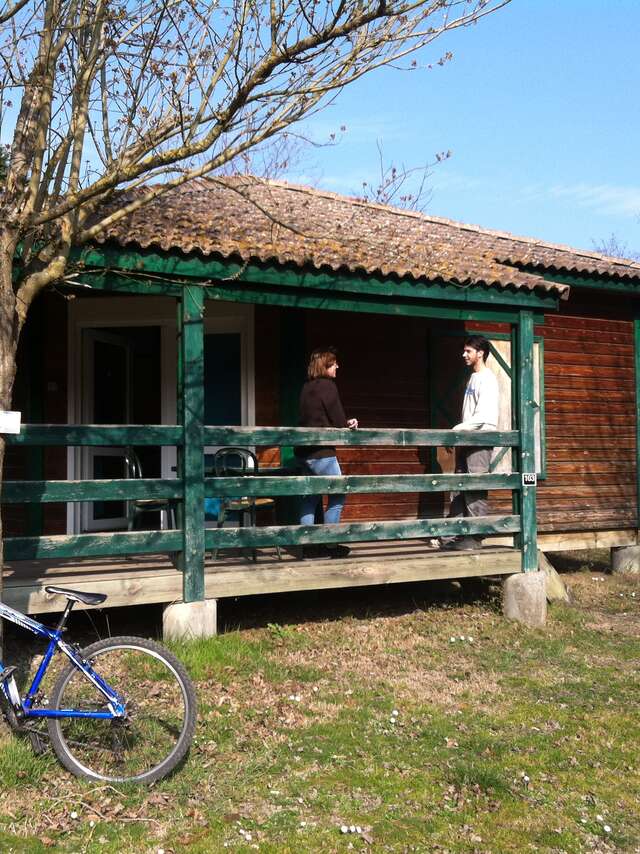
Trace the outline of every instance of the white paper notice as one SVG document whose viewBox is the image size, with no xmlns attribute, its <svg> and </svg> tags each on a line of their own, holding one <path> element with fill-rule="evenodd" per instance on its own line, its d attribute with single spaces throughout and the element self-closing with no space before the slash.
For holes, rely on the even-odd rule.
<svg viewBox="0 0 640 854">
<path fill-rule="evenodd" d="M 20 434 L 21 416 L 21 412 L 17 411 L 6 411 L 0 410 L 0 434 Z"/>
</svg>

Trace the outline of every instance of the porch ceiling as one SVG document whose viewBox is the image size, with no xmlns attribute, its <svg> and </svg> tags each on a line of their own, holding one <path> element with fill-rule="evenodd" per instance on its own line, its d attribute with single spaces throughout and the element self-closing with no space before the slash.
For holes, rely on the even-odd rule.
<svg viewBox="0 0 640 854">
<path fill-rule="evenodd" d="M 246 177 L 201 179 L 164 194 L 149 205 L 138 209 L 103 233 L 99 242 L 116 241 L 120 246 L 161 250 L 250 263 L 271 263 L 321 271 L 381 277 L 422 283 L 447 282 L 462 287 L 482 285 L 501 290 L 536 291 L 556 298 L 568 296 L 569 287 L 565 282 L 545 280 L 543 273 L 561 270 L 640 283 L 640 264 L 515 236 L 413 212 L 365 202 L 310 188 Z M 145 192 L 141 189 L 118 196 L 110 205 L 114 210 Z"/>
</svg>

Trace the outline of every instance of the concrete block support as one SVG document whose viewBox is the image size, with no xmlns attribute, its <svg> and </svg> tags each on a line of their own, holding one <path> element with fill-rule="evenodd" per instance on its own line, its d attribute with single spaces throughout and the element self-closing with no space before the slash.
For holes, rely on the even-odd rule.
<svg viewBox="0 0 640 854">
<path fill-rule="evenodd" d="M 517 621 L 534 628 L 544 626 L 547 614 L 546 577 L 544 572 L 529 572 L 510 576 L 505 580 L 503 588 L 503 612 L 506 618 Z"/>
<path fill-rule="evenodd" d="M 615 547 L 611 548 L 611 564 L 612 572 L 624 574 L 640 574 L 640 545 L 631 545 L 633 546 Z"/>
<path fill-rule="evenodd" d="M 208 599 L 203 601 L 174 603 L 165 607 L 163 614 L 163 637 L 168 640 L 188 640 L 211 637 L 217 635 L 217 599 Z"/>
</svg>

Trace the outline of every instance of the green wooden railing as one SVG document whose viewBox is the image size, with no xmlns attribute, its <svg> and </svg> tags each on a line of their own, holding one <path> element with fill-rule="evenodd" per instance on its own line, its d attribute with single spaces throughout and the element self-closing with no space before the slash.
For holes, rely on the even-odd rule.
<svg viewBox="0 0 640 854">
<path fill-rule="evenodd" d="M 468 519 L 436 518 L 386 522 L 345 523 L 333 526 L 276 525 L 270 527 L 205 529 L 200 550 L 228 548 L 358 541 L 393 540 L 467 534 L 514 534 L 522 531 L 519 514 Z M 521 493 L 521 474 L 425 474 L 353 475 L 339 477 L 277 476 L 206 478 L 200 474 L 200 494 L 212 497 L 257 496 L 297 496 L 306 494 L 435 492 L 486 489 L 505 489 Z M 208 446 L 281 446 L 326 444 L 342 446 L 473 446 L 520 447 L 519 431 L 480 431 L 363 429 L 356 431 L 266 427 L 204 427 L 201 441 Z M 5 560 L 104 556 L 163 552 L 184 553 L 186 538 L 184 527 L 180 530 L 124 532 L 6 538 Z M 4 503 L 67 502 L 168 498 L 190 506 L 187 497 L 197 485 L 191 478 L 57 481 L 4 481 L 0 498 Z M 6 437 L 8 444 L 28 446 L 93 446 L 158 445 L 185 447 L 182 427 L 162 426 L 23 425 L 20 435 Z"/>
</svg>

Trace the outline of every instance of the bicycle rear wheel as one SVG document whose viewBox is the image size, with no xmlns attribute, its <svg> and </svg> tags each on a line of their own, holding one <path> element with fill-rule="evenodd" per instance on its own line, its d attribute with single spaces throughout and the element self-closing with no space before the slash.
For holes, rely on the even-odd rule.
<svg viewBox="0 0 640 854">
<path fill-rule="evenodd" d="M 116 637 L 97 642 L 83 650 L 83 657 L 90 661 L 94 669 L 125 701 L 127 714 L 125 719 L 49 718 L 47 722 L 53 748 L 60 762 L 75 775 L 104 781 L 151 783 L 168 775 L 185 756 L 192 741 L 196 718 L 196 699 L 194 687 L 184 667 L 173 654 L 157 643 L 136 637 Z M 50 704 L 52 708 L 85 711 L 108 710 L 105 698 L 79 669 L 70 665 L 59 677 L 53 689 Z"/>
</svg>

